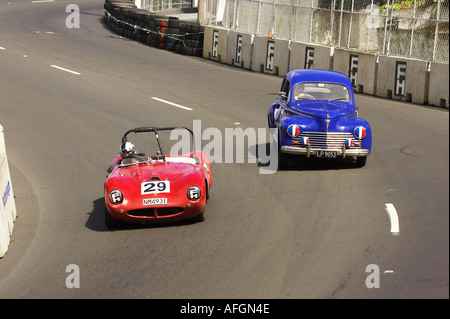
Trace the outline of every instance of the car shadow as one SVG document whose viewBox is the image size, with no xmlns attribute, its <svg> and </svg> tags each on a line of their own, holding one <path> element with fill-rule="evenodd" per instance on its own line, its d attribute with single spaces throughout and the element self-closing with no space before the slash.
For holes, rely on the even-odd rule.
<svg viewBox="0 0 450 319">
<path fill-rule="evenodd" d="M 103 232 L 126 230 L 134 229 L 157 228 L 171 227 L 191 225 L 197 223 L 195 220 L 186 220 L 175 222 L 148 223 L 146 224 L 135 224 L 129 223 L 116 227 L 118 228 L 111 229 L 106 226 L 104 217 L 105 209 L 104 196 L 93 201 L 93 208 L 91 212 L 87 213 L 88 217 L 85 226 L 89 229 L 94 231 Z"/>
<path fill-rule="evenodd" d="M 327 170 L 350 169 L 360 168 L 353 157 L 332 159 L 318 158 L 313 157 L 309 158 L 301 155 L 289 155 L 287 167 L 283 169 L 277 169 L 280 171 L 314 171 Z M 263 144 L 258 144 L 249 146 L 249 152 L 257 158 L 257 163 L 258 167 L 272 167 L 269 159 L 273 156 L 277 156 L 277 154 L 270 154 L 270 143 L 265 143 Z"/>
</svg>

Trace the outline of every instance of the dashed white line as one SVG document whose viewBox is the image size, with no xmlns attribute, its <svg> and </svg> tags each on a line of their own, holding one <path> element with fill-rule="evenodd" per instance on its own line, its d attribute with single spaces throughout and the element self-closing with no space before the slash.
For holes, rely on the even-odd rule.
<svg viewBox="0 0 450 319">
<path fill-rule="evenodd" d="M 63 68 L 59 66 L 54 65 L 50 65 L 51 67 L 64 71 L 77 75 L 80 75 L 81 73 L 74 71 L 64 68 Z"/>
<path fill-rule="evenodd" d="M 393 204 L 389 203 L 385 203 L 385 208 L 389 216 L 391 224 L 391 233 L 394 235 L 398 235 L 399 233 L 399 220 L 397 212 Z"/>
<path fill-rule="evenodd" d="M 0 47 L 0 50 L 6 50 L 4 47 Z"/>
<path fill-rule="evenodd" d="M 154 100 L 160 101 L 160 102 L 168 104 L 179 108 L 191 111 L 194 109 L 181 105 L 168 101 L 155 97 L 150 97 Z"/>
</svg>

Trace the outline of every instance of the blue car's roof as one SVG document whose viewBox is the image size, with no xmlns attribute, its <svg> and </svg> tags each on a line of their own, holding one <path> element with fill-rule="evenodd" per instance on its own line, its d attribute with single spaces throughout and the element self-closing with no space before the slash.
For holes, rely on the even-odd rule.
<svg viewBox="0 0 450 319">
<path fill-rule="evenodd" d="M 303 69 L 298 70 L 294 70 L 289 72 L 286 76 L 290 81 L 291 85 L 295 83 L 302 82 L 326 82 L 337 83 L 342 84 L 346 86 L 350 89 L 352 89 L 352 85 L 350 80 L 345 74 L 335 71 L 325 70 Z"/>
</svg>

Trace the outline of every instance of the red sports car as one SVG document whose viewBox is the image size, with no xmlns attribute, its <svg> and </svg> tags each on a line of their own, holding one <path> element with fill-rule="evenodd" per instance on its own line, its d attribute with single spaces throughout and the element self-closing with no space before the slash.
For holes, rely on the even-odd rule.
<svg viewBox="0 0 450 319">
<path fill-rule="evenodd" d="M 209 190 L 212 185 L 212 175 L 209 157 L 201 151 L 195 151 L 193 131 L 188 128 L 184 127 L 140 127 L 127 131 L 122 138 L 121 155 L 115 157 L 108 170 L 109 174 L 106 179 L 104 188 L 105 210 L 105 222 L 107 227 L 112 228 L 128 222 L 135 223 L 170 222 L 186 219 L 191 219 L 197 221 L 203 221 L 206 202 L 209 196 Z M 163 131 L 170 131 L 179 129 L 188 130 L 191 139 L 193 151 L 184 155 L 170 155 L 164 153 L 159 134 Z M 147 155 L 143 153 L 137 153 L 133 144 L 127 140 L 127 134 L 132 133 L 149 133 L 154 133 L 158 149 L 155 154 Z"/>
</svg>

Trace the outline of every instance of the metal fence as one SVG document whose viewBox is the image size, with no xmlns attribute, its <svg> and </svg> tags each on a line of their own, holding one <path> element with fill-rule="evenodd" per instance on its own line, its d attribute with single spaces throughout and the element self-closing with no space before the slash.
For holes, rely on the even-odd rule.
<svg viewBox="0 0 450 319">
<path fill-rule="evenodd" d="M 191 8 L 192 6 L 193 0 L 141 0 L 141 8 L 144 9 L 154 12 L 173 9 Z"/>
<path fill-rule="evenodd" d="M 353 49 L 387 55 L 394 55 L 428 60 L 449 61 L 449 0 L 304 0 L 207 0 L 206 9 L 207 24 L 221 26 L 234 30 L 259 35 L 267 35 L 276 38 L 326 45 L 335 47 Z"/>
</svg>

